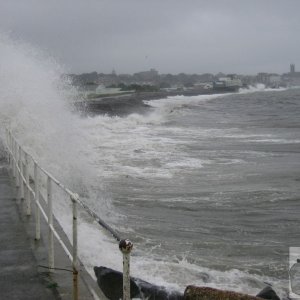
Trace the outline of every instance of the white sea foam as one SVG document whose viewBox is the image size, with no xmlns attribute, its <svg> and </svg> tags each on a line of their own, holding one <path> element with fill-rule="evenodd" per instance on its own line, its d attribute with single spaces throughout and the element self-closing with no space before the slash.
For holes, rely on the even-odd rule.
<svg viewBox="0 0 300 300">
<path fill-rule="evenodd" d="M 263 84 L 261 83 L 259 83 L 253 86 L 251 85 L 246 88 L 241 88 L 239 89 L 239 93 L 244 94 L 256 92 L 269 91 L 283 91 L 287 89 L 287 88 L 282 87 L 276 88 L 269 88 L 267 87 Z"/>
<path fill-rule="evenodd" d="M 93 136 L 86 135 L 86 121 L 71 112 L 71 108 L 69 104 L 70 98 L 74 96 L 74 92 L 61 76 L 62 70 L 56 62 L 31 46 L 19 41 L 12 41 L 7 35 L 1 34 L 0 39 L 0 110 L 1 138 L 4 139 L 4 127 L 9 128 L 23 147 L 38 160 L 41 165 L 74 191 L 84 196 L 84 200 L 92 207 L 101 207 L 101 214 L 103 218 L 108 212 L 110 217 L 114 217 L 114 213 L 111 209 L 109 200 L 103 192 L 95 164 L 98 153 L 94 150 Z M 89 264 L 89 257 L 93 259 L 94 255 L 107 254 L 107 250 L 112 246 L 112 239 L 103 234 L 83 218 L 79 225 L 80 253 L 85 263 Z M 71 226 L 72 222 L 70 202 L 68 198 L 55 188 L 53 192 L 55 196 L 53 205 L 55 214 L 67 234 L 71 237 Z M 105 258 L 106 262 L 117 261 L 121 255 L 112 253 Z M 92 247 L 82 247 L 93 238 Z M 103 247 L 103 253 L 93 251 Z"/>
<path fill-rule="evenodd" d="M 222 289 L 232 290 L 253 295 L 255 295 L 265 286 L 265 282 L 271 282 L 277 287 L 278 291 L 281 296 L 285 295 L 284 289 L 285 289 L 286 282 L 280 282 L 266 276 L 255 275 L 255 277 L 247 272 L 234 269 L 223 271 L 219 271 L 197 265 L 193 263 L 190 263 L 185 259 L 169 261 L 161 260 L 157 260 L 153 264 L 153 260 L 146 257 L 141 260 L 139 257 L 132 257 L 132 263 L 133 275 L 141 274 L 145 280 L 159 285 L 163 285 L 167 287 L 171 290 L 183 291 L 187 285 L 206 286 Z"/>
<path fill-rule="evenodd" d="M 81 177 L 78 173 L 87 174 L 91 172 L 83 158 L 86 148 L 83 132 L 77 117 L 70 112 L 69 102 L 73 92 L 61 77 L 62 70 L 58 64 L 50 58 L 46 57 L 39 51 L 24 43 L 12 41 L 5 35 L 1 35 L 0 42 L 1 71 L 0 78 L 1 82 L 0 89 L 0 109 L 1 127 L 6 126 L 12 130 L 21 144 L 52 172 L 59 178 L 69 178 L 70 174 L 74 175 L 70 182 L 74 181 L 77 173 L 77 180 Z"/>
<path fill-rule="evenodd" d="M 248 142 L 262 143 L 279 144 L 299 144 L 300 142 L 300 140 L 298 139 L 285 139 L 275 138 L 271 138 L 269 139 L 249 139 Z"/>
<path fill-rule="evenodd" d="M 184 108 L 188 106 L 194 106 L 205 103 L 207 101 L 221 97 L 227 96 L 231 94 L 225 93 L 227 94 L 215 94 L 209 95 L 187 96 L 170 96 L 166 98 L 158 100 L 154 100 L 144 101 L 148 104 L 156 108 L 155 114 L 162 115 L 167 115 L 174 112 L 180 108 Z"/>
<path fill-rule="evenodd" d="M 187 159 L 173 161 L 166 164 L 166 167 L 171 168 L 177 168 L 181 169 L 182 168 L 187 169 L 192 168 L 202 168 L 203 166 L 203 164 L 208 164 L 212 162 L 207 160 L 202 160 L 194 158 L 185 158 Z"/>
<path fill-rule="evenodd" d="M 151 100 L 144 102 L 156 108 L 155 115 L 167 115 L 176 112 L 176 110 L 190 106 L 196 106 L 204 103 L 211 100 L 232 95 L 237 93 L 223 93 L 218 94 L 199 95 L 195 96 L 170 96 L 166 98 L 157 100 Z M 240 94 L 244 94 L 257 92 L 268 91 L 282 91 L 287 89 L 285 88 L 280 88 L 274 89 L 268 88 L 263 84 L 258 84 L 245 88 L 240 88 L 239 91 Z"/>
</svg>

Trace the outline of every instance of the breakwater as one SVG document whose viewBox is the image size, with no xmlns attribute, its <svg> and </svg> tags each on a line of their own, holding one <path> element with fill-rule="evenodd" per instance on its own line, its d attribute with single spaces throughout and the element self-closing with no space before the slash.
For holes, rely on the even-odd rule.
<svg viewBox="0 0 300 300">
<path fill-rule="evenodd" d="M 170 91 L 148 92 L 138 92 L 122 95 L 117 95 L 107 96 L 90 99 L 79 101 L 74 104 L 77 109 L 84 113 L 91 114 L 106 114 L 110 116 L 118 115 L 123 116 L 127 115 L 131 113 L 144 113 L 148 111 L 152 107 L 144 103 L 144 101 L 151 100 L 155 100 L 162 99 L 174 96 L 190 96 L 207 95 L 222 94 L 225 92 L 223 91 L 218 91 L 210 89 L 195 89 L 197 90 L 179 91 Z M 224 91 L 230 94 L 233 91 Z"/>
</svg>

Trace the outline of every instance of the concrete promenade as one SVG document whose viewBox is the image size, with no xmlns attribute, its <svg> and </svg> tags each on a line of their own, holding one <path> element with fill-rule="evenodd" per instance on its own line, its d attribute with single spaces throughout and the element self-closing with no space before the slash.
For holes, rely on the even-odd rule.
<svg viewBox="0 0 300 300">
<path fill-rule="evenodd" d="M 56 290 L 47 273 L 39 272 L 37 262 L 33 250 L 32 239 L 29 238 L 25 227 L 26 227 L 19 211 L 19 206 L 16 202 L 11 182 L 5 163 L 0 157 L 0 300 L 12 300 L 16 299 L 29 300 L 45 300 L 60 299 Z"/>
</svg>

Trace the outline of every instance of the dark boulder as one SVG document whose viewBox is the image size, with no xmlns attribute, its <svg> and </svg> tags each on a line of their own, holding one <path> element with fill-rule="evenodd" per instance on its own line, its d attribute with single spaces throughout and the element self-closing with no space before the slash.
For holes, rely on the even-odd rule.
<svg viewBox="0 0 300 300">
<path fill-rule="evenodd" d="M 102 267 L 94 267 L 94 271 L 97 278 L 97 281 L 98 285 L 106 297 L 111 300 L 117 300 L 122 299 L 123 291 L 122 289 L 123 285 L 123 274 L 120 272 L 104 267 L 100 266 Z M 130 283 L 130 298 L 138 298 L 140 293 L 140 291 L 136 283 L 131 278 Z"/>
<path fill-rule="evenodd" d="M 280 300 L 280 299 L 277 295 L 275 291 L 273 290 L 271 286 L 266 286 L 264 289 L 257 294 L 257 297 L 270 300 Z"/>
<path fill-rule="evenodd" d="M 151 107 L 150 105 L 144 103 L 143 99 L 137 96 L 128 95 L 130 96 L 124 95 L 126 96 L 119 96 L 105 97 L 86 101 L 82 102 L 76 102 L 75 106 L 79 111 L 84 112 L 88 114 L 94 115 L 99 114 L 106 114 L 110 116 L 126 116 L 133 113 L 143 114 L 148 112 Z"/>
<path fill-rule="evenodd" d="M 140 279 L 131 277 L 130 280 L 130 286 L 131 298 L 137 298 L 153 300 L 183 300 L 183 296 L 181 293 L 168 291 L 165 287 L 159 286 L 154 285 L 148 282 L 144 281 Z M 99 286 L 107 298 L 111 300 L 116 300 L 121 299 L 123 294 L 122 290 L 123 274 L 119 272 L 112 269 L 101 266 L 102 267 L 94 267 L 94 271 L 97 278 L 97 282 Z"/>
<path fill-rule="evenodd" d="M 165 287 L 161 286 L 157 286 L 142 280 L 138 279 L 135 278 L 134 280 L 138 286 L 140 290 L 140 296 L 142 299 L 157 300 L 183 300 L 183 295 L 180 293 L 173 291 L 168 291 Z"/>
<path fill-rule="evenodd" d="M 261 300 L 260 298 L 253 296 L 236 292 L 223 290 L 216 289 L 214 288 L 206 287 L 188 286 L 185 291 L 184 294 L 184 299 L 187 300 Z"/>
</svg>

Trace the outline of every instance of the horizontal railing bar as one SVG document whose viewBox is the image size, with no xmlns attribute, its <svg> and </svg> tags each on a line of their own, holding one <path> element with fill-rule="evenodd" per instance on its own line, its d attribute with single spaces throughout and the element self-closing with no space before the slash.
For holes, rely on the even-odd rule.
<svg viewBox="0 0 300 300">
<path fill-rule="evenodd" d="M 33 196 L 35 196 L 35 193 L 32 189 L 28 183 L 27 185 L 27 182 L 24 176 L 21 171 L 19 166 L 17 164 L 16 166 L 17 170 L 21 176 L 23 182 L 31 193 L 32 193 Z M 16 161 L 15 158 L 14 160 Z"/>
<path fill-rule="evenodd" d="M 105 230 L 112 235 L 113 238 L 120 242 L 119 247 L 123 254 L 123 265 L 125 264 L 124 255 L 130 255 L 130 249 L 121 249 L 121 243 L 125 241 L 127 243 L 128 240 L 122 240 L 118 233 L 104 221 L 79 198 L 79 195 L 73 192 L 65 186 L 51 174 L 42 167 L 39 164 L 33 157 L 33 156 L 23 149 L 9 130 L 7 130 L 8 137 L 7 148 L 10 161 L 13 173 L 17 186 L 26 187 L 26 194 L 25 198 L 30 200 L 32 196 L 36 205 L 36 213 L 41 212 L 49 228 L 49 266 L 54 266 L 54 253 L 52 249 L 53 247 L 53 235 L 58 241 L 67 256 L 73 264 L 73 282 L 74 280 L 73 295 L 74 299 L 78 299 L 77 274 L 77 241 L 77 214 L 76 203 L 87 213 Z M 54 183 L 69 196 L 73 204 L 73 243 L 71 242 L 69 246 L 66 245 L 52 222 L 52 217 L 53 215 L 51 198 L 52 200 L 51 183 Z M 39 185 L 39 180 L 37 179 L 38 169 L 47 177 L 47 200 L 43 197 L 41 187 L 37 188 Z M 123 288 L 123 299 L 129 299 L 128 294 L 130 287 L 128 287 L 128 282 L 123 278 L 124 285 Z M 100 298 L 92 287 L 86 282 L 88 289 L 96 300 Z M 32 182 L 32 177 L 30 174 L 32 170 L 32 163 L 34 166 L 34 178 Z M 129 257 L 127 257 L 127 272 L 129 275 Z M 39 200 L 40 196 L 42 197 L 45 203 L 42 205 Z M 48 213 L 44 210 L 44 205 L 48 206 Z M 35 191 L 31 188 L 30 184 L 33 182 Z M 73 249 L 73 256 L 68 248 Z M 20 197 L 22 197 L 22 191 L 20 191 Z M 23 168 L 25 168 L 24 173 L 23 175 Z M 58 220 L 55 221 L 59 224 Z"/>
<path fill-rule="evenodd" d="M 50 228 L 53 233 L 63 248 L 66 253 L 66 254 L 71 261 L 73 260 L 73 256 L 72 255 L 68 249 L 67 247 L 59 236 L 53 225 L 49 225 Z M 48 217 L 42 206 L 39 202 L 36 202 L 36 203 L 40 210 L 46 222 L 48 223 Z"/>
<path fill-rule="evenodd" d="M 74 193 L 66 187 L 60 182 L 51 174 L 42 167 L 40 165 L 33 157 L 33 156 L 22 148 L 22 151 L 28 155 L 32 161 L 32 162 L 37 164 L 38 168 L 47 176 L 50 177 L 53 182 L 64 190 L 69 196 L 74 197 L 75 197 L 76 194 Z M 16 160 L 14 156 L 10 150 L 11 149 L 8 149 L 13 158 L 13 159 L 16 163 Z M 16 141 L 15 137 L 14 139 L 16 143 L 16 144 L 16 145 L 20 146 L 20 144 Z"/>
<path fill-rule="evenodd" d="M 73 261 L 73 257 L 71 253 L 70 252 L 67 247 L 59 236 L 57 232 L 53 226 L 54 225 L 49 225 L 49 226 L 52 231 L 54 235 L 57 239 L 64 250 L 66 254 L 71 261 L 71 262 Z"/>
<path fill-rule="evenodd" d="M 38 168 L 47 176 L 57 185 L 60 187 L 74 200 L 91 216 L 96 220 L 98 224 L 106 230 L 119 242 L 121 238 L 115 230 L 114 230 L 93 211 L 84 203 L 80 200 L 79 201 L 79 196 L 75 193 L 74 193 L 67 188 L 61 183 L 52 175 L 38 164 L 38 162 L 28 153 L 24 150 L 23 150 L 32 160 L 33 162 L 37 164 Z M 17 166 L 18 170 L 20 169 Z"/>
<path fill-rule="evenodd" d="M 79 205 L 83 207 L 86 212 L 96 220 L 98 224 L 109 232 L 118 242 L 121 241 L 121 237 L 106 223 L 93 211 L 85 204 L 80 200 L 78 199 L 75 200 L 79 203 Z"/>
<path fill-rule="evenodd" d="M 118 234 L 93 211 L 85 204 L 80 200 L 77 194 L 72 192 L 62 184 L 49 173 L 41 167 L 39 165 L 37 161 L 32 158 L 32 156 L 25 151 L 23 150 L 23 151 L 29 155 L 31 159 L 35 162 L 40 170 L 46 175 L 56 184 L 64 190 L 74 200 L 91 216 L 96 220 L 98 224 L 106 230 L 119 242 L 121 238 Z M 20 170 L 19 166 L 17 164 L 17 169 L 20 174 L 21 174 L 22 178 L 23 181 L 30 190 L 30 192 L 35 196 L 35 192 L 31 189 L 31 187 L 26 184 L 26 181 L 23 175 Z M 16 162 L 15 158 L 13 157 L 14 161 Z"/>
<path fill-rule="evenodd" d="M 35 195 L 35 193 L 27 182 L 23 174 L 22 173 L 20 168 L 16 162 L 16 160 L 13 156 L 13 159 L 16 164 L 16 168 L 21 177 L 23 182 L 29 190 L 33 195 L 34 197 Z"/>
<path fill-rule="evenodd" d="M 36 162 L 40 170 L 47 176 L 57 185 L 61 188 L 71 197 L 75 199 L 76 199 L 77 194 L 75 193 L 74 193 L 67 188 L 48 172 L 43 168 L 31 157 L 34 163 L 35 162 Z"/>
</svg>

